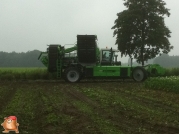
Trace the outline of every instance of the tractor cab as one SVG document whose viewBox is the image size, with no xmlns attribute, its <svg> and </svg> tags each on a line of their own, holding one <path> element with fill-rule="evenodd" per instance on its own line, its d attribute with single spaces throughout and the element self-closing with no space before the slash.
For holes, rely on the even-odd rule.
<svg viewBox="0 0 179 134">
<path fill-rule="evenodd" d="M 119 56 L 115 54 L 117 54 L 118 51 L 119 53 L 119 50 L 111 49 L 113 48 L 109 49 L 105 48 L 107 49 L 101 49 L 100 56 L 100 64 L 102 65 L 106 65 L 110 66 L 115 65 L 121 65 L 121 62 L 117 61 L 117 56 Z"/>
</svg>

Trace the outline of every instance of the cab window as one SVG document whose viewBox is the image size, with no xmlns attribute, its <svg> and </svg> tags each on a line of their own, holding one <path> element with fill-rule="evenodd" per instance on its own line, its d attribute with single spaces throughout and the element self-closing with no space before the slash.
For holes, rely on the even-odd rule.
<svg viewBox="0 0 179 134">
<path fill-rule="evenodd" d="M 102 53 L 102 60 L 105 61 L 110 61 L 111 52 L 108 50 L 103 50 Z"/>
</svg>

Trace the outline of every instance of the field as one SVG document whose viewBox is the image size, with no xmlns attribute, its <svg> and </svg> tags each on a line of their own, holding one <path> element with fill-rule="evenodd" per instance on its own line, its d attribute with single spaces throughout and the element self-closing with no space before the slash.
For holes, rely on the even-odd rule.
<svg viewBox="0 0 179 134">
<path fill-rule="evenodd" d="M 18 119 L 20 133 L 25 134 L 54 134 L 52 133 L 62 134 L 116 134 L 175 134 L 179 133 L 179 94 L 173 90 L 169 90 L 155 89 L 155 83 L 150 88 L 149 83 L 136 83 L 132 81 L 82 81 L 79 83 L 72 84 L 54 80 L 50 81 L 46 80 L 31 81 L 27 80 L 22 80 L 18 81 L 0 81 L 0 119 L 2 124 L 3 118 L 10 115 L 15 115 Z"/>
</svg>

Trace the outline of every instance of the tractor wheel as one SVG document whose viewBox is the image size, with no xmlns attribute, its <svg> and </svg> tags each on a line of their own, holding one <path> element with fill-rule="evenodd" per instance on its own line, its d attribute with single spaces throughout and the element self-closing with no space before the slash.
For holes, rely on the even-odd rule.
<svg viewBox="0 0 179 134">
<path fill-rule="evenodd" d="M 66 69 L 65 74 L 65 80 L 68 82 L 74 83 L 80 81 L 81 75 L 80 71 L 76 68 L 75 67 L 71 67 L 71 68 Z"/>
<path fill-rule="evenodd" d="M 133 69 L 132 73 L 132 77 L 135 81 L 140 82 L 144 81 L 147 77 L 147 73 L 145 69 L 141 67 L 137 67 Z"/>
</svg>

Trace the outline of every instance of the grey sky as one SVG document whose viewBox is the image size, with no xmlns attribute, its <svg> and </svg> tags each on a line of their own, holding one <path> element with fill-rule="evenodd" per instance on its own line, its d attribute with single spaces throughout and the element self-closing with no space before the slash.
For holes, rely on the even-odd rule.
<svg viewBox="0 0 179 134">
<path fill-rule="evenodd" d="M 115 37 L 113 37 L 113 30 L 110 29 L 114 24 L 115 19 L 118 17 L 115 15 L 125 9 L 123 4 L 123 0 L 0 0 L 0 51 L 11 52 L 13 51 L 18 52 L 25 52 L 36 49 L 41 51 L 45 51 L 47 47 L 46 44 L 59 44 L 63 45 L 68 44 L 74 44 L 76 41 L 76 36 L 79 34 L 93 34 L 97 35 L 98 39 L 98 44 L 100 48 L 107 47 L 105 46 L 116 48 L 118 47 L 115 45 Z M 179 11 L 178 4 L 179 6 L 179 0 L 164 0 L 167 3 L 166 7 L 170 9 L 171 16 L 168 18 L 166 18 L 166 24 L 172 32 L 171 36 L 170 41 L 174 48 L 168 55 L 178 55 L 179 45 L 179 26 L 179 19 L 178 15 Z"/>
</svg>

